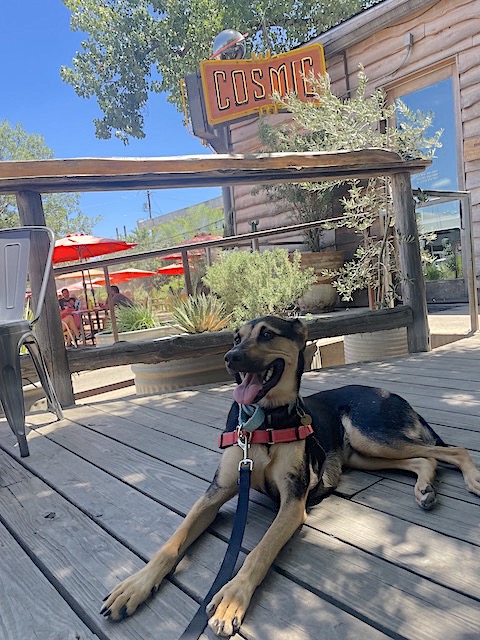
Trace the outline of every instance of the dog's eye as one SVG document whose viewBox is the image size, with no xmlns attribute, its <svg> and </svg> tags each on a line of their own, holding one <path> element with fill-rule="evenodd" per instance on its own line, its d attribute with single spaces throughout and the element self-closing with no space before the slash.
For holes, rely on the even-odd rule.
<svg viewBox="0 0 480 640">
<path fill-rule="evenodd" d="M 271 340 L 275 337 L 275 333 L 270 330 L 264 327 L 260 333 L 260 337 L 265 340 Z"/>
<path fill-rule="evenodd" d="M 233 339 L 234 346 L 240 344 L 241 340 L 240 336 L 239 335 L 235 335 Z"/>
</svg>

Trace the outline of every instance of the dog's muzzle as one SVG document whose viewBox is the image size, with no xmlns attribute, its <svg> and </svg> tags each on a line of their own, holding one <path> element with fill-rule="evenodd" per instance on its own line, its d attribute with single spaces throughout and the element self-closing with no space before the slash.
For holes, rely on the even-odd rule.
<svg viewBox="0 0 480 640">
<path fill-rule="evenodd" d="M 234 399 L 240 404 L 252 404 L 257 402 L 267 394 L 273 387 L 277 385 L 283 373 L 285 366 L 284 360 L 280 358 L 276 359 L 267 366 L 263 363 L 250 359 L 242 349 L 232 348 L 225 356 L 226 367 L 229 373 L 235 376 L 238 386 L 233 393 Z"/>
</svg>

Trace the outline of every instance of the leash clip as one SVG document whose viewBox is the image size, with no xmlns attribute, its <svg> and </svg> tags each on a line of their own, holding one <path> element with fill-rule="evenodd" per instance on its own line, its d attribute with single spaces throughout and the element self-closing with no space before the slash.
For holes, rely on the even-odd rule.
<svg viewBox="0 0 480 640">
<path fill-rule="evenodd" d="M 240 461 L 238 465 L 239 472 L 243 466 L 249 466 L 251 472 L 253 468 L 253 460 L 249 458 L 247 454 L 250 447 L 250 442 L 251 433 L 242 429 L 240 425 L 237 429 L 237 445 L 242 449 L 243 453 L 243 457 Z"/>
</svg>

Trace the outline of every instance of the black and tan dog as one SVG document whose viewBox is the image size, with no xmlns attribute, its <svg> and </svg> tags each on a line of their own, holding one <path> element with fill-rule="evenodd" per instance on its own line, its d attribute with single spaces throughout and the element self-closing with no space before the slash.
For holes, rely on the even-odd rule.
<svg viewBox="0 0 480 640">
<path fill-rule="evenodd" d="M 280 505 L 277 516 L 260 542 L 248 556 L 236 576 L 217 593 L 207 607 L 210 627 L 219 635 L 231 635 L 239 628 L 256 587 L 260 584 L 278 553 L 306 518 L 306 507 L 317 502 L 337 485 L 343 467 L 366 470 L 399 469 L 413 472 L 417 477 L 414 492 L 417 503 L 427 510 L 435 503 L 434 483 L 437 460 L 459 466 L 469 491 L 480 496 L 480 473 L 465 449 L 447 446 L 424 420 L 404 399 L 387 391 L 365 386 L 349 386 L 314 394 L 303 399 L 299 395 L 300 380 L 303 372 L 303 355 L 307 334 L 303 322 L 268 316 L 246 324 L 234 333 L 234 346 L 225 356 L 227 368 L 237 379 L 233 403 L 221 444 L 225 449 L 214 479 L 204 496 L 199 499 L 171 538 L 140 571 L 118 585 L 106 600 L 102 612 L 113 619 L 120 619 L 130 614 L 155 591 L 186 549 L 213 521 L 220 507 L 237 493 L 238 466 L 243 454 L 236 442 L 239 422 L 250 431 L 250 415 L 255 428 L 251 436 L 248 455 L 253 461 L 252 486 L 278 500 Z"/>
</svg>

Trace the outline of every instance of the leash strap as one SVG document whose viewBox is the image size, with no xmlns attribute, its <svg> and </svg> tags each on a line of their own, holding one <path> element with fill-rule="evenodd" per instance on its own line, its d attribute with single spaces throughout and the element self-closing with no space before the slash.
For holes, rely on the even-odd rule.
<svg viewBox="0 0 480 640">
<path fill-rule="evenodd" d="M 231 579 L 240 550 L 247 520 L 251 471 L 248 465 L 244 464 L 240 466 L 239 489 L 237 507 L 230 539 L 226 553 L 218 573 L 208 593 L 189 624 L 181 636 L 179 640 L 198 640 L 207 625 L 208 619 L 206 608 L 212 597 Z"/>
</svg>

